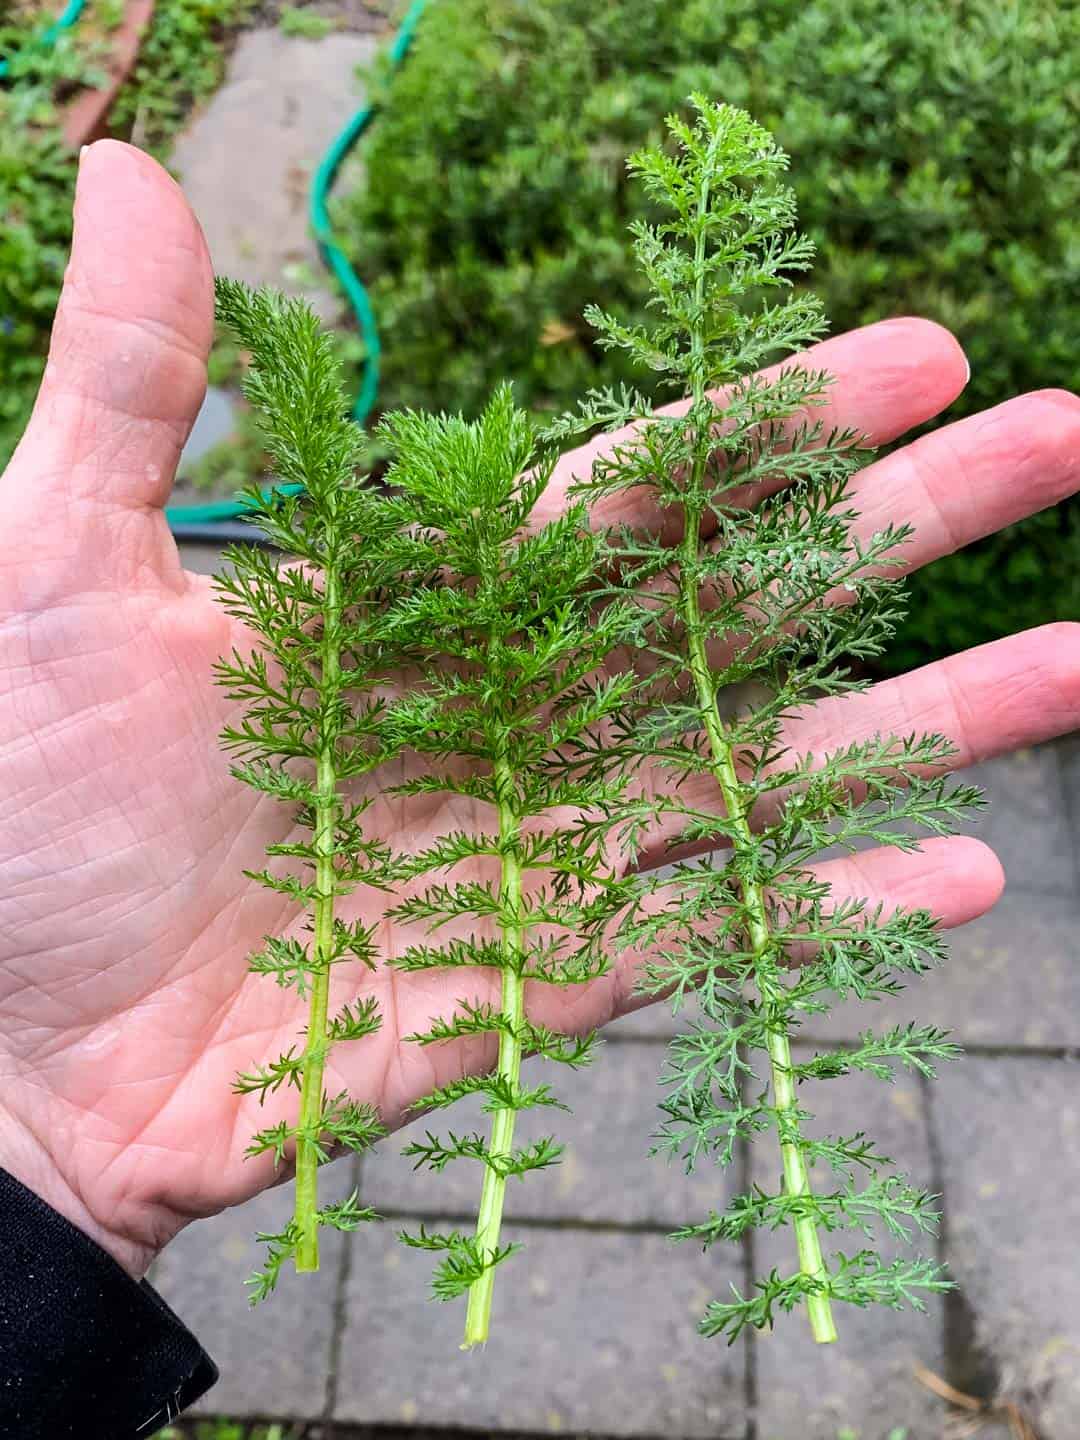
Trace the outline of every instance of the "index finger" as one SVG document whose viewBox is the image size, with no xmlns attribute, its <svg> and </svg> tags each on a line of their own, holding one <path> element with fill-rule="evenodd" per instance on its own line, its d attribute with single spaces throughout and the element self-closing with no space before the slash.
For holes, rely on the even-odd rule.
<svg viewBox="0 0 1080 1440">
<path fill-rule="evenodd" d="M 782 368 L 801 366 L 833 376 L 823 404 L 812 412 L 826 429 L 855 429 L 872 446 L 888 443 L 940 413 L 963 391 L 970 373 L 963 350 L 948 330 L 933 322 L 911 316 L 883 321 L 826 340 L 764 371 L 773 376 Z M 536 523 L 545 523 L 564 511 L 572 482 L 590 477 L 593 461 L 632 439 L 634 426 L 599 435 L 559 459 L 547 489 L 534 513 Z M 621 524 L 664 532 L 668 527 L 649 489 L 639 487 L 600 499 L 592 512 L 598 525 Z M 662 407 L 658 413 L 675 416 L 689 407 L 685 400 Z"/>
</svg>

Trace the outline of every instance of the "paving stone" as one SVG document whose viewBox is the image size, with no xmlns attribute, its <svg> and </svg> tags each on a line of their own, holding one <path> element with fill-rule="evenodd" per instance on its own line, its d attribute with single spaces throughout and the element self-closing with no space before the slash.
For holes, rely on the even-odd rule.
<svg viewBox="0 0 1080 1440">
<path fill-rule="evenodd" d="M 754 1334 L 759 1440 L 835 1440 L 846 1426 L 861 1440 L 885 1440 L 893 1429 L 907 1427 L 908 1440 L 938 1440 L 945 1407 L 912 1378 L 918 1364 L 940 1375 L 944 1366 L 941 1301 L 932 1298 L 928 1314 L 835 1306 L 839 1343 L 826 1346 L 814 1343 L 802 1309 L 778 1318 L 773 1334 Z M 930 1146 L 922 1093 L 918 1081 L 903 1075 L 891 1086 L 864 1075 L 808 1085 L 799 1099 L 816 1117 L 807 1127 L 811 1134 L 865 1132 L 912 1182 L 932 1189 Z M 774 1265 L 787 1274 L 796 1266 L 792 1231 L 755 1233 L 755 1271 L 766 1274 Z M 755 1183 L 773 1192 L 780 1186 L 780 1164 L 773 1136 L 756 1141 L 751 1156 Z M 886 1259 L 898 1254 L 936 1255 L 935 1237 L 918 1236 L 911 1248 L 886 1240 L 874 1243 Z M 853 1252 L 867 1243 L 857 1231 L 824 1238 L 825 1250 Z M 830 1184 L 827 1173 L 813 1175 L 818 1189 Z"/>
<path fill-rule="evenodd" d="M 311 177 L 329 144 L 361 102 L 355 71 L 372 60 L 379 44 L 375 36 L 341 33 L 313 42 L 301 37 L 289 37 L 274 29 L 260 29 L 242 35 L 231 58 L 227 80 L 176 145 L 171 161 L 203 226 L 217 272 L 256 284 L 268 283 L 307 295 L 327 320 L 341 310 L 308 230 L 308 195 Z"/>
<path fill-rule="evenodd" d="M 828 1016 L 812 1016 L 805 1028 L 809 1034 L 851 1039 L 870 1026 L 877 1031 L 916 1019 L 922 1024 L 935 1024 L 952 1031 L 958 1041 L 971 1044 L 1040 1047 L 1080 1045 L 1080 971 L 1075 938 L 1080 922 L 1080 903 L 1070 897 L 1008 890 L 989 914 L 948 933 L 949 956 L 943 968 L 913 980 L 900 996 L 874 1005 L 850 1001 L 836 1006 Z"/>
<path fill-rule="evenodd" d="M 302 1418 L 320 1417 L 326 1404 L 337 1293 L 346 1238 L 334 1231 L 320 1236 L 321 1268 L 315 1275 L 297 1276 L 290 1268 L 283 1270 L 276 1295 L 252 1309 L 243 1281 L 261 1264 L 263 1248 L 255 1240 L 256 1232 L 279 1232 L 293 1211 L 293 1184 L 263 1194 L 251 1203 L 185 1229 L 163 1253 L 149 1278 L 218 1364 L 222 1378 L 195 1408 L 198 1413 L 242 1416 L 272 1414 Z M 343 1199 L 355 1182 L 353 1166 L 342 1163 L 323 1173 L 326 1199 Z"/>
<path fill-rule="evenodd" d="M 181 541 L 178 546 L 184 567 L 190 571 L 201 574 L 214 574 L 221 568 L 221 546 L 207 542 Z"/>
<path fill-rule="evenodd" d="M 555 1094 L 573 1106 L 572 1116 L 549 1108 L 520 1113 L 514 1143 L 525 1143 L 551 1133 L 567 1146 L 560 1164 L 511 1184 L 508 1197 L 508 1217 L 531 1220 L 579 1220 L 672 1228 L 725 1203 L 731 1191 L 730 1173 L 707 1163 L 687 1177 L 682 1164 L 647 1154 L 660 1118 L 658 1103 L 662 1093 L 657 1083 L 664 1048 L 650 1044 L 627 1042 L 600 1047 L 593 1065 L 575 1073 L 537 1059 L 526 1064 L 522 1081 L 527 1084 L 550 1083 Z M 476 1096 L 446 1112 L 422 1119 L 402 1136 L 386 1141 L 366 1171 L 366 1200 L 381 1210 L 469 1215 L 477 1203 L 481 1175 L 477 1163 L 463 1161 L 449 1165 L 440 1176 L 413 1170 L 413 1162 L 400 1154 L 402 1144 L 430 1127 L 436 1133 L 488 1133 L 491 1117 L 482 1113 L 482 1098 Z"/>
<path fill-rule="evenodd" d="M 947 1255 L 965 1305 L 962 1318 L 974 1359 L 986 1382 L 996 1379 L 1000 1396 L 1015 1401 L 1028 1413 L 1040 1440 L 1074 1440 L 1080 1408 L 1080 1277 L 1073 1240 L 1080 1226 L 1080 1070 L 1075 1063 L 1029 1058 L 976 1058 L 948 1069 L 932 1088 L 932 1111 L 942 1156 L 947 1223 Z"/>
<path fill-rule="evenodd" d="M 1077 874 L 1065 806 L 1062 802 L 1063 776 L 1061 749 L 1055 743 L 1019 751 L 962 772 L 961 780 L 983 786 L 989 805 L 974 825 L 964 828 L 992 846 L 1004 867 L 1009 887 L 1055 893 L 1075 894 Z"/>
<path fill-rule="evenodd" d="M 1071 853 L 1073 858 L 1075 879 L 1080 882 L 1080 731 L 1055 742 L 1054 748 L 1058 756 L 1061 781 L 1060 804 L 1066 817 L 1072 840 Z"/>
<path fill-rule="evenodd" d="M 348 1290 L 348 1316 L 340 1352 L 335 1419 L 377 1425 L 453 1426 L 496 1434 L 511 1431 L 648 1436 L 708 1437 L 712 1440 L 744 1440 L 747 1419 L 742 1346 L 728 1347 L 697 1337 L 694 1326 L 706 1302 L 737 1277 L 729 1259 L 671 1244 L 659 1236 L 509 1227 L 508 1236 L 528 1246 L 499 1269 L 491 1340 L 481 1352 L 459 1352 L 464 1303 L 438 1304 L 427 1299 L 431 1256 L 388 1245 L 386 1234 L 363 1232 L 355 1239 Z"/>
<path fill-rule="evenodd" d="M 192 430 L 180 456 L 178 473 L 182 475 L 196 462 L 219 444 L 230 438 L 235 428 L 235 401 L 228 391 L 213 386 L 209 386 Z"/>
</svg>

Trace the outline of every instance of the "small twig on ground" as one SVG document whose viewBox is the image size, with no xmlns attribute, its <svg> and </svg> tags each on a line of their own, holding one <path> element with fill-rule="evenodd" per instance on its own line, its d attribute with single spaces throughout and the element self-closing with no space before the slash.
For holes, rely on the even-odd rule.
<svg viewBox="0 0 1080 1440">
<path fill-rule="evenodd" d="M 990 1421 L 1003 1420 L 1008 1424 L 1011 1440 L 1040 1440 L 1033 1424 L 1014 1401 L 1001 1399 L 985 1400 L 966 1394 L 923 1366 L 916 1366 L 914 1378 L 927 1389 L 964 1414 L 949 1416 L 949 1432 L 953 1440 L 963 1440 L 976 1435 Z"/>
</svg>

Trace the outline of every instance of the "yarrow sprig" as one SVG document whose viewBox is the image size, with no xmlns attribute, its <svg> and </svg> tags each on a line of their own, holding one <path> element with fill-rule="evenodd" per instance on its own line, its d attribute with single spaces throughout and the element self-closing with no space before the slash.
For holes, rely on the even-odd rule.
<svg viewBox="0 0 1080 1440">
<path fill-rule="evenodd" d="M 424 1097 L 417 1110 L 445 1109 L 467 1095 L 481 1094 L 492 1117 L 490 1136 L 428 1133 L 405 1148 L 418 1165 L 438 1171 L 457 1158 L 477 1161 L 484 1171 L 475 1234 L 403 1234 L 405 1243 L 441 1253 L 432 1289 L 441 1300 L 468 1293 L 464 1349 L 487 1340 L 496 1266 L 517 1248 L 500 1237 L 507 1180 L 556 1164 L 563 1148 L 550 1136 L 515 1146 L 515 1116 L 535 1106 L 565 1109 L 547 1084 L 525 1086 L 520 1076 L 523 1054 L 577 1068 L 591 1058 L 594 1037 L 557 1034 L 526 1012 L 525 991 L 579 984 L 603 974 L 608 964 L 602 945 L 581 934 L 581 910 L 590 893 L 594 909 L 611 877 L 606 845 L 599 831 L 578 829 L 566 816 L 607 809 L 622 799 L 625 781 L 595 754 L 597 735 L 635 684 L 630 674 L 603 677 L 598 668 L 636 619 L 626 604 L 608 604 L 597 614 L 594 595 L 601 542 L 589 529 L 580 503 L 545 525 L 534 523 L 534 511 L 549 482 L 554 456 L 539 450 L 528 417 L 514 407 L 509 387 L 500 387 L 477 422 L 405 412 L 388 417 L 379 434 L 395 457 L 387 478 L 409 512 L 420 567 L 432 577 L 395 606 L 391 627 L 418 667 L 415 687 L 392 711 L 391 728 L 397 743 L 431 767 L 399 788 L 402 794 L 446 797 L 450 811 L 481 818 L 446 832 L 398 867 L 399 879 L 425 882 L 392 907 L 392 918 L 431 933 L 390 963 L 406 972 L 458 970 L 464 994 L 453 1011 L 408 1040 L 423 1047 L 480 1036 L 498 1044 L 492 1073 L 455 1080 Z M 453 881 L 460 863 L 485 866 L 485 878 Z"/>
<path fill-rule="evenodd" d="M 629 326 L 593 307 L 588 316 L 603 346 L 618 347 L 663 376 L 688 403 L 660 413 L 633 393 L 596 393 L 549 432 L 561 439 L 584 427 L 625 432 L 573 492 L 589 502 L 621 492 L 650 502 L 658 518 L 651 533 L 626 530 L 611 536 L 609 562 L 620 578 L 610 592 L 639 606 L 647 620 L 652 671 L 633 736 L 620 742 L 671 778 L 660 808 L 678 863 L 668 872 L 644 876 L 620 923 L 618 941 L 643 953 L 647 990 L 697 999 L 702 1018 L 669 1047 L 659 1148 L 693 1164 L 706 1155 L 730 1163 L 737 1141 L 775 1134 L 783 1178 L 775 1194 L 756 1191 L 679 1234 L 707 1245 L 760 1226 L 793 1228 L 799 1266 L 758 1280 L 753 1294 L 711 1303 L 701 1329 L 734 1340 L 746 1326 L 770 1326 L 775 1312 L 804 1303 L 817 1341 L 836 1339 L 832 1302 L 922 1306 L 921 1295 L 949 1286 L 936 1263 L 925 1260 L 884 1262 L 870 1246 L 827 1259 L 821 1236 L 876 1221 L 894 1235 L 934 1229 L 932 1198 L 886 1170 L 891 1163 L 861 1137 L 811 1139 L 803 1085 L 858 1069 L 886 1078 L 900 1064 L 926 1073 L 956 1051 L 941 1031 L 912 1024 L 800 1063 L 791 1054 L 801 1023 L 851 995 L 867 1001 L 898 993 L 901 976 L 919 973 L 943 959 L 943 941 L 931 914 L 834 899 L 810 862 L 829 844 L 851 849 L 864 841 L 914 848 L 913 829 L 944 834 L 980 799 L 972 787 L 951 787 L 942 776 L 953 751 L 942 735 L 874 736 L 821 756 L 791 753 L 788 722 L 818 701 L 862 688 L 850 662 L 880 655 L 903 608 L 896 570 L 909 527 L 891 524 L 866 535 L 851 504 L 850 479 L 866 458 L 859 434 L 824 422 L 830 377 L 795 360 L 763 373 L 758 367 L 816 341 L 826 328 L 820 303 L 806 292 L 763 301 L 810 267 L 814 247 L 797 229 L 793 192 L 779 181 L 788 161 L 769 134 L 744 112 L 695 97 L 696 123 L 669 118 L 671 145 L 638 152 L 629 163 L 661 217 L 634 227 L 634 252 L 651 289 L 652 324 Z M 724 704 L 726 690 L 750 680 L 756 688 L 749 703 Z M 831 1172 L 824 1186 L 811 1184 L 815 1167 Z"/>
<path fill-rule="evenodd" d="M 244 493 L 252 521 L 289 561 L 253 544 L 230 547 L 216 585 L 224 610 L 244 623 L 255 647 L 239 646 L 217 664 L 216 678 L 242 712 L 223 732 L 222 743 L 236 759 L 232 774 L 290 811 L 282 840 L 267 847 L 272 866 L 249 877 L 293 902 L 305 917 L 300 935 L 269 936 L 249 961 L 251 970 L 296 993 L 308 1008 L 302 1043 L 234 1080 L 235 1092 L 265 1101 L 293 1089 L 299 1094 L 294 1113 L 255 1133 L 246 1153 L 296 1165 L 295 1215 L 281 1233 L 259 1236 L 269 1246 L 265 1266 L 251 1280 L 253 1302 L 271 1292 L 287 1259 L 301 1272 L 318 1269 L 320 1227 L 351 1230 L 373 1216 L 354 1193 L 341 1203 L 318 1206 L 318 1170 L 340 1148 L 364 1152 L 383 1131 L 373 1107 L 325 1088 L 327 1060 L 333 1046 L 362 1040 L 380 1028 L 381 1018 L 374 997 L 329 1012 L 332 972 L 346 964 L 374 970 L 378 961 L 373 928 L 344 917 L 339 902 L 359 885 L 386 887 L 390 855 L 385 844 L 364 834 L 363 816 L 371 797 L 357 795 L 357 784 L 389 756 L 378 689 L 394 659 L 382 623 L 400 574 L 401 518 L 390 499 L 357 479 L 364 437 L 350 421 L 331 345 L 308 307 L 270 291 L 253 292 L 233 281 L 217 281 L 217 315 L 252 356 L 244 390 L 257 411 L 280 484 L 265 494 L 254 484 Z"/>
</svg>

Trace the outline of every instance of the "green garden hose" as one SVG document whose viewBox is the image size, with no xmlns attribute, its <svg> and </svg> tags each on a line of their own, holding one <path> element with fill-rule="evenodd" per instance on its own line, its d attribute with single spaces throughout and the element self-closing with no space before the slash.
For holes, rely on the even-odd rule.
<svg viewBox="0 0 1080 1440">
<path fill-rule="evenodd" d="M 66 7 L 58 19 L 31 42 L 32 48 L 47 48 L 53 45 L 62 32 L 70 28 L 76 23 L 85 7 L 86 0 L 68 0 Z M 0 58 L 0 80 L 10 72 L 10 61 Z"/>
<path fill-rule="evenodd" d="M 315 174 L 310 192 L 309 221 L 324 261 L 336 277 L 356 317 L 365 348 L 362 383 L 352 412 L 358 423 L 364 423 L 375 407 L 379 390 L 381 347 L 376 319 L 367 290 L 339 246 L 334 242 L 328 206 L 329 196 L 341 166 L 376 114 L 376 104 L 366 104 L 353 115 L 327 150 Z M 250 537 L 250 528 L 242 523 L 248 507 L 241 500 L 167 507 L 165 512 L 174 534 L 184 538 L 220 539 L 237 533 L 233 528 L 240 522 L 244 537 Z M 420 17 L 429 0 L 412 0 L 387 53 L 391 71 L 398 67 L 409 51 Z M 298 486 L 281 486 L 282 493 L 294 493 Z"/>
<path fill-rule="evenodd" d="M 361 388 L 352 411 L 355 419 L 362 424 L 372 412 L 378 397 L 381 349 L 378 329 L 368 292 L 333 237 L 327 202 L 341 165 L 369 125 L 376 112 L 376 105 L 368 104 L 358 110 L 333 141 L 318 168 L 312 184 L 309 214 L 311 226 L 325 262 L 337 278 L 356 317 L 366 350 Z M 234 532 L 235 523 L 242 521 L 248 507 L 240 500 L 166 507 L 165 513 L 174 534 L 188 538 L 221 539 Z M 407 53 L 427 0 L 413 0 L 388 50 L 390 69 L 396 69 Z M 87 0 L 69 0 L 59 18 L 32 42 L 34 46 L 47 48 L 78 21 Z M 0 58 L 0 80 L 9 73 L 10 61 Z M 299 487 L 280 487 L 287 493 Z"/>
<path fill-rule="evenodd" d="M 376 403 L 379 388 L 381 349 L 378 331 L 368 292 L 333 239 L 328 207 L 328 198 L 341 165 L 377 113 L 375 105 L 367 105 L 355 114 L 329 147 L 315 175 L 311 191 L 309 216 L 312 229 L 326 263 L 336 276 L 358 320 L 366 351 L 362 384 L 353 409 L 353 416 L 361 425 L 367 420 Z M 392 42 L 388 57 L 391 72 L 398 67 L 408 52 L 427 0 L 413 0 Z"/>
</svg>

